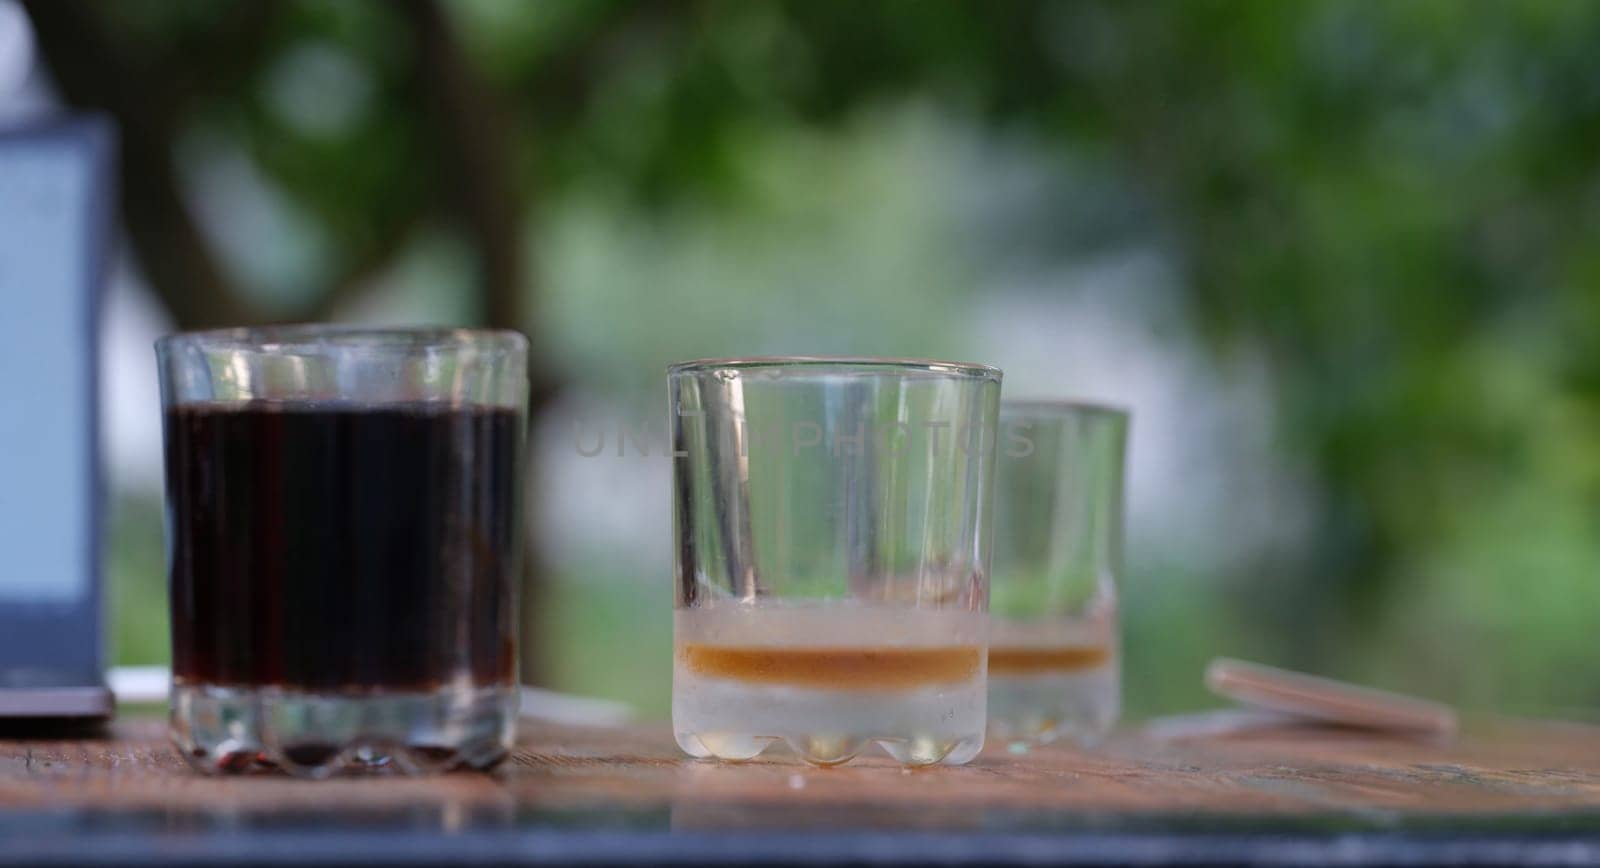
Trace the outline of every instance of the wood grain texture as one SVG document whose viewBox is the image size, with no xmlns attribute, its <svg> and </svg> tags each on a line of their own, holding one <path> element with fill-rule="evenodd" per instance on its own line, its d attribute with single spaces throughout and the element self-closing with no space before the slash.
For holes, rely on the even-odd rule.
<svg viewBox="0 0 1600 868">
<path fill-rule="evenodd" d="M 525 725 L 513 758 L 491 776 L 467 773 L 416 779 L 387 777 L 305 782 L 267 773 L 240 778 L 205 778 L 191 772 L 167 744 L 162 722 L 148 719 L 120 722 L 105 739 L 55 740 L 0 739 L 0 810 L 82 808 L 129 812 L 157 810 L 227 818 L 282 811 L 333 816 L 419 812 L 448 824 L 542 812 L 669 812 L 672 829 L 721 828 L 821 822 L 924 828 L 964 828 L 983 823 L 984 812 L 1015 810 L 1067 816 L 1140 814 L 1257 817 L 1264 815 L 1345 814 L 1366 818 L 1600 811 L 1600 727 L 1553 723 L 1508 723 L 1478 727 L 1451 744 L 1434 744 L 1328 729 L 1288 729 L 1235 737 L 1163 743 L 1127 732 L 1091 753 L 1053 746 L 1018 756 L 993 746 L 970 766 L 911 772 L 876 757 L 834 769 L 813 769 L 783 755 L 738 765 L 691 760 L 679 753 L 661 724 L 614 731 Z"/>
</svg>

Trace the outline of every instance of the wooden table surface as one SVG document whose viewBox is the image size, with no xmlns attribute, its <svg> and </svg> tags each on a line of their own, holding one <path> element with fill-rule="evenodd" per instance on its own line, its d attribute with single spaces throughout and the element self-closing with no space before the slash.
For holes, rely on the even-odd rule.
<svg viewBox="0 0 1600 868">
<path fill-rule="evenodd" d="M 513 758 L 496 773 L 302 782 L 267 773 L 240 778 L 205 778 L 190 772 L 165 741 L 162 722 L 146 719 L 120 722 L 103 738 L 72 740 L 0 739 L 0 841 L 0 862 L 75 856 L 139 862 L 135 849 L 165 863 L 281 856 L 281 861 L 546 862 L 647 858 L 684 864 L 726 861 L 899 861 L 923 858 L 1016 861 L 1262 861 L 1264 852 L 1303 863 L 1381 861 L 1579 861 L 1600 859 L 1600 727 L 1546 722 L 1481 724 L 1450 744 L 1419 742 L 1330 729 L 1286 729 L 1226 738 L 1161 741 L 1130 731 L 1089 752 L 1054 746 L 1020 754 L 993 746 L 969 766 L 908 772 L 879 757 L 834 769 L 814 769 L 782 755 L 738 765 L 690 760 L 679 753 L 663 725 L 606 731 L 525 724 Z"/>
</svg>

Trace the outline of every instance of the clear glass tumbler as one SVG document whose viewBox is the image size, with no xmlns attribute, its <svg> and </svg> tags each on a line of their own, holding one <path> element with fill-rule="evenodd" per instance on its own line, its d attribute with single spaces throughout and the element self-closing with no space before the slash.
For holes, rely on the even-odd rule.
<svg viewBox="0 0 1600 868">
<path fill-rule="evenodd" d="M 677 550 L 673 719 L 678 744 L 692 756 L 748 760 L 780 740 L 812 764 L 844 763 L 874 742 L 907 766 L 967 762 L 982 748 L 985 720 L 985 664 L 991 499 L 1001 372 L 978 365 L 882 359 L 777 358 L 689 362 L 670 367 Z"/>
<path fill-rule="evenodd" d="M 1119 717 L 1121 700 L 1117 586 L 1122 566 L 1123 470 L 1129 419 L 1124 411 L 1076 402 L 1004 402 L 1001 410 L 1002 447 L 998 459 L 995 516 L 996 547 L 991 601 L 990 724 L 996 737 L 1044 742 L 1065 736 L 1087 745 L 1106 735 Z"/>
<path fill-rule="evenodd" d="M 514 332 L 454 330 L 360 330 L 319 325 L 176 334 L 156 343 L 165 415 L 167 519 L 173 664 L 171 735 L 187 761 L 206 773 L 237 772 L 268 764 L 310 778 L 357 770 L 429 771 L 494 765 L 508 754 L 516 713 L 516 599 L 520 552 L 520 485 L 527 398 L 526 339 Z"/>
</svg>

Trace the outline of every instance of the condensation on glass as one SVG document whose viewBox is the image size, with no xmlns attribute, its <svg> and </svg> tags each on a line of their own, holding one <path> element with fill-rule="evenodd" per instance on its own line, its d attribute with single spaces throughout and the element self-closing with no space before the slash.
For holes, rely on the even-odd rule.
<svg viewBox="0 0 1600 868">
<path fill-rule="evenodd" d="M 171 735 L 190 765 L 207 773 L 239 772 L 268 765 L 310 778 L 356 770 L 419 772 L 494 765 L 508 754 L 516 708 L 516 598 L 520 553 L 520 482 L 527 400 L 526 340 L 515 332 L 456 330 L 375 330 L 296 326 L 177 334 L 157 342 L 163 399 L 173 672 Z"/>
<path fill-rule="evenodd" d="M 1123 475 L 1129 416 L 1121 410 L 1078 402 L 1004 402 L 1001 411 L 1002 443 L 997 468 L 989 675 L 990 730 L 999 738 L 1047 742 L 1063 736 L 1087 745 L 1103 737 L 1118 720 L 1121 702 L 1118 595 L 1123 543 Z"/>
<path fill-rule="evenodd" d="M 676 584 L 673 719 L 678 744 L 692 756 L 748 760 L 780 741 L 814 764 L 841 764 L 876 743 L 904 765 L 967 762 L 982 748 L 984 728 L 990 516 L 1001 373 L 990 367 L 939 362 L 877 359 L 780 358 L 696 361 L 669 370 L 674 449 Z"/>
</svg>

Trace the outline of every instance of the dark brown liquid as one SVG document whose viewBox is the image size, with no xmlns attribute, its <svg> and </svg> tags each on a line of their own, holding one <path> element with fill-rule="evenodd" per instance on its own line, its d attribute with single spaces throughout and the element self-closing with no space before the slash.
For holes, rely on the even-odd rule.
<svg viewBox="0 0 1600 868">
<path fill-rule="evenodd" d="M 181 682 L 316 689 L 349 688 L 426 689 L 463 676 L 480 685 L 510 682 L 514 674 L 514 597 L 518 556 L 517 510 L 522 420 L 516 410 L 425 404 L 381 407 L 261 402 L 242 405 L 191 405 L 169 410 L 165 421 L 174 676 Z"/>
</svg>

